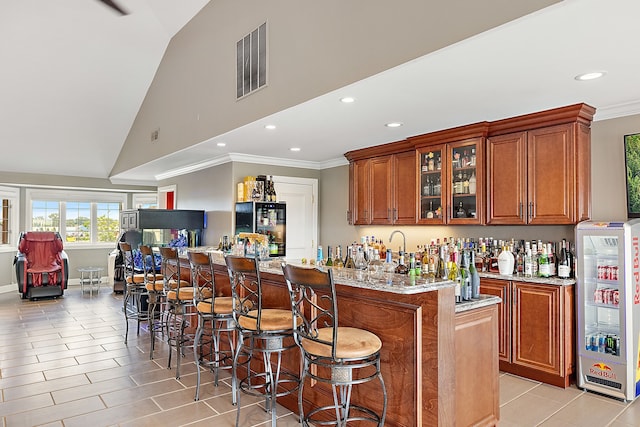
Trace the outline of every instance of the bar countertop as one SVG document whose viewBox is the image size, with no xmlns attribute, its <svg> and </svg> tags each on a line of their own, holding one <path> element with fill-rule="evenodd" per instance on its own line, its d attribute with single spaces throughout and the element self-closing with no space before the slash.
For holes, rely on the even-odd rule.
<svg viewBox="0 0 640 427">
<path fill-rule="evenodd" d="M 433 291 L 443 288 L 456 286 L 453 281 L 440 279 L 430 280 L 420 277 L 396 274 L 380 273 L 372 273 L 350 269 L 341 268 L 333 270 L 335 282 L 343 285 L 372 290 L 402 294 L 414 294 Z M 455 312 L 458 313 L 500 303 L 501 298 L 490 295 L 480 295 L 479 298 L 468 301 L 464 301 L 455 305 Z M 280 259 L 266 259 L 260 262 L 260 272 L 279 275 L 283 275 Z M 215 264 L 225 265 L 222 251 L 204 248 L 193 248 L 192 250 L 203 250 L 212 253 Z M 285 262 L 306 267 L 312 267 L 307 264 L 303 264 L 298 260 L 289 260 Z"/>
</svg>

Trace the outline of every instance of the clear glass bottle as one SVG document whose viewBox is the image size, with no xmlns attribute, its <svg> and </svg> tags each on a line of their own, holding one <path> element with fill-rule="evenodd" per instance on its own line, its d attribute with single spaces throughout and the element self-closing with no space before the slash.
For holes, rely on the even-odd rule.
<svg viewBox="0 0 640 427">
<path fill-rule="evenodd" d="M 472 173 L 471 177 L 469 178 L 469 182 L 468 187 L 469 191 L 467 191 L 471 194 L 475 194 L 477 190 L 477 179 L 475 173 L 475 169 Z"/>
<path fill-rule="evenodd" d="M 348 245 L 347 250 L 347 254 L 344 263 L 345 268 L 350 268 L 355 269 L 355 265 L 352 252 L 353 252 L 353 247 Z"/>
<path fill-rule="evenodd" d="M 399 251 L 399 261 L 398 265 L 395 269 L 395 273 L 398 274 L 408 274 L 408 268 L 405 264 L 405 256 L 403 251 Z"/>
<path fill-rule="evenodd" d="M 336 248 L 336 254 L 333 263 L 334 268 L 340 268 L 344 267 L 344 264 L 342 260 L 341 247 L 339 244 Z"/>
<path fill-rule="evenodd" d="M 480 279 L 475 262 L 475 253 L 476 255 L 475 249 L 471 248 L 471 262 L 469 266 L 469 271 L 471 276 L 471 280 L 472 298 L 475 299 L 479 298 L 480 294 Z"/>
</svg>

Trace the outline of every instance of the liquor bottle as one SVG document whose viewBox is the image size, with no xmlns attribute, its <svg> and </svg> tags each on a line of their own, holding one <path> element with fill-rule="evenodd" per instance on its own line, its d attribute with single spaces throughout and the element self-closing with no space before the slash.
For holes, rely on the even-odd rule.
<svg viewBox="0 0 640 427">
<path fill-rule="evenodd" d="M 477 189 L 477 179 L 475 173 L 475 169 L 472 173 L 471 177 L 469 178 L 468 191 L 471 194 L 475 194 Z"/>
<path fill-rule="evenodd" d="M 466 212 L 463 206 L 463 202 L 461 201 L 460 200 L 459 205 L 456 211 L 455 217 L 458 218 L 466 218 L 467 216 Z"/>
<path fill-rule="evenodd" d="M 317 250 L 316 265 L 319 267 L 324 265 L 323 250 L 322 246 L 320 245 L 318 245 Z"/>
<path fill-rule="evenodd" d="M 450 261 L 447 263 L 448 273 L 447 278 L 455 283 L 455 302 L 458 303 L 462 301 L 462 291 L 461 286 L 462 288 L 461 277 L 460 272 L 455 262 Z"/>
<path fill-rule="evenodd" d="M 524 276 L 529 278 L 533 277 L 533 261 L 532 252 L 531 248 L 527 247 L 525 250 L 524 265 Z"/>
<path fill-rule="evenodd" d="M 347 254 L 344 263 L 345 268 L 350 268 L 355 269 L 355 265 L 352 254 L 353 248 L 352 246 L 348 246 L 347 249 Z"/>
<path fill-rule="evenodd" d="M 364 257 L 363 246 L 358 246 L 354 261 L 354 268 L 357 270 L 366 270 L 367 268 L 367 262 Z"/>
<path fill-rule="evenodd" d="M 420 273 L 421 277 L 426 278 L 430 277 L 429 276 L 430 262 L 430 255 L 432 248 L 432 246 L 426 247 L 426 244 L 422 254 L 421 269 Z M 432 240 L 432 244 L 433 246 L 433 242 Z"/>
<path fill-rule="evenodd" d="M 549 261 L 549 277 L 556 276 L 557 272 L 556 262 L 555 248 L 555 244 L 551 243 L 547 243 L 547 254 Z"/>
<path fill-rule="evenodd" d="M 396 275 L 397 274 L 408 274 L 408 269 L 406 265 L 405 264 L 405 258 L 404 253 L 403 251 L 399 251 L 399 263 L 395 270 Z"/>
<path fill-rule="evenodd" d="M 477 149 L 473 148 L 471 150 L 470 162 L 470 166 L 475 166 L 476 164 L 476 150 Z"/>
<path fill-rule="evenodd" d="M 435 212 L 434 214 L 433 206 L 433 202 L 431 199 L 429 202 L 429 209 L 426 214 L 426 218 L 429 219 L 430 219 L 434 218 Z"/>
<path fill-rule="evenodd" d="M 438 175 L 434 177 L 434 179 L 432 191 L 432 195 L 435 196 L 440 196 L 442 187 L 441 185 L 440 176 Z"/>
<path fill-rule="evenodd" d="M 341 246 L 339 244 L 336 248 L 336 254 L 333 263 L 334 268 L 343 268 L 344 264 L 342 260 L 341 250 Z"/>
<path fill-rule="evenodd" d="M 431 171 L 435 170 L 435 163 L 434 156 L 433 152 L 429 152 L 427 156 L 428 156 L 428 163 L 427 161 L 428 170 Z"/>
<path fill-rule="evenodd" d="M 466 172 L 463 174 L 462 187 L 462 193 L 465 194 L 469 194 L 469 181 L 467 173 Z"/>
<path fill-rule="evenodd" d="M 559 278 L 567 279 L 571 277 L 571 268 L 569 258 L 567 251 L 567 244 L 566 239 L 562 239 L 560 253 L 558 259 L 558 263 L 557 274 Z"/>
<path fill-rule="evenodd" d="M 471 280 L 472 298 L 475 299 L 479 298 L 480 292 L 480 279 L 475 262 L 475 249 L 471 248 L 471 262 L 469 266 L 469 271 L 471 275 Z"/>
<path fill-rule="evenodd" d="M 532 274 L 533 278 L 538 276 L 539 269 L 539 256 L 537 244 L 533 241 L 532 242 L 531 246 L 532 262 Z"/>
<path fill-rule="evenodd" d="M 409 255 L 409 269 L 408 273 L 410 276 L 414 276 L 418 275 L 416 272 L 416 262 L 415 253 L 411 252 Z"/>
<path fill-rule="evenodd" d="M 327 246 L 327 251 L 328 255 L 327 258 L 325 262 L 325 266 L 330 267 L 334 266 L 333 265 L 333 253 L 332 248 L 331 246 Z"/>
<path fill-rule="evenodd" d="M 507 246 L 503 246 L 502 250 L 498 257 L 498 263 L 499 273 L 502 275 L 513 275 L 514 267 L 514 258 L 512 253 Z"/>
<path fill-rule="evenodd" d="M 547 246 L 542 244 L 542 251 L 538 259 L 538 273 L 539 277 L 550 277 L 550 272 L 549 259 L 547 253 Z"/>
<path fill-rule="evenodd" d="M 384 258 L 386 258 L 386 253 L 387 251 L 386 246 L 381 238 L 379 241 L 379 252 L 381 259 Z"/>
<path fill-rule="evenodd" d="M 438 153 L 436 160 L 436 170 L 441 170 L 442 168 L 441 157 Z"/>
<path fill-rule="evenodd" d="M 573 244 L 571 244 L 567 243 L 567 256 L 569 260 L 570 272 L 570 278 L 575 278 L 576 264 L 574 253 L 575 247 L 574 249 Z"/>
</svg>

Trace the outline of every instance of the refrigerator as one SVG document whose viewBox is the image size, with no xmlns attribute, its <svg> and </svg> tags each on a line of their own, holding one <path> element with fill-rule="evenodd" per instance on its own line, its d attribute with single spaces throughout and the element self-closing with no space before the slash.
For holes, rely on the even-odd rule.
<svg viewBox="0 0 640 427">
<path fill-rule="evenodd" d="M 244 233 L 259 233 L 267 236 L 270 257 L 282 257 L 286 256 L 286 204 L 282 202 L 262 202 L 252 201 L 250 202 L 237 202 L 235 208 L 235 234 Z"/>
<path fill-rule="evenodd" d="M 584 221 L 576 226 L 576 258 L 577 382 L 578 387 L 627 401 L 633 401 L 640 393 L 640 218 L 628 221 L 610 222 Z"/>
</svg>

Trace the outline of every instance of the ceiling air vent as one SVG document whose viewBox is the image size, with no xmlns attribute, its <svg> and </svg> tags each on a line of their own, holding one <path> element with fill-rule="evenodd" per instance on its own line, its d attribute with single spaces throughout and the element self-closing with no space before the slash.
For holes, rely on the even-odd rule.
<svg viewBox="0 0 640 427">
<path fill-rule="evenodd" d="M 266 22 L 261 25 L 237 42 L 237 100 L 266 85 L 267 78 L 266 61 L 267 44 L 266 39 Z"/>
</svg>

